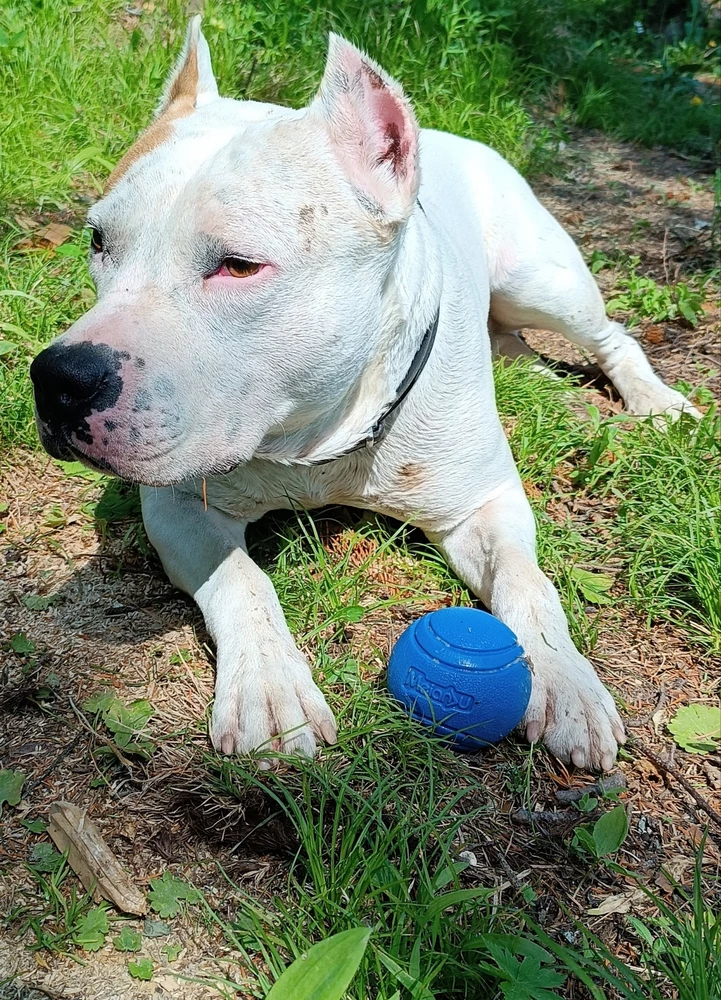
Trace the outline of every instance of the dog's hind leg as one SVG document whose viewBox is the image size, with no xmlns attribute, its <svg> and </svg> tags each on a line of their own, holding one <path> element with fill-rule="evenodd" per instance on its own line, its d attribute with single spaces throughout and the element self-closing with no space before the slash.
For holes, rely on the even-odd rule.
<svg viewBox="0 0 721 1000">
<path fill-rule="evenodd" d="M 611 695 L 604 687 L 590 662 L 575 649 L 557 591 L 537 565 L 534 517 L 519 481 L 478 509 L 454 529 L 428 536 L 437 544 L 455 571 L 481 599 L 486 606 L 515 632 L 533 667 L 532 695 L 522 726 L 529 741 L 541 739 L 557 757 L 583 767 L 608 770 L 614 765 L 618 743 L 624 742 L 624 729 Z"/>
<path fill-rule="evenodd" d="M 638 342 L 623 326 L 608 319 L 600 291 L 573 241 L 552 216 L 536 203 L 531 224 L 519 232 L 506 252 L 504 266 L 494 268 L 490 314 L 491 322 L 498 330 L 513 330 L 528 327 L 558 332 L 593 356 L 620 394 L 628 411 L 640 415 L 668 413 L 675 416 L 684 411 L 700 415 L 684 396 L 668 386 L 656 375 Z"/>
<path fill-rule="evenodd" d="M 554 379 L 560 378 L 538 355 L 525 341 L 518 329 L 507 329 L 497 322 L 490 315 L 488 327 L 493 355 L 509 363 L 520 357 L 535 359 L 532 368 L 540 373 Z"/>
</svg>

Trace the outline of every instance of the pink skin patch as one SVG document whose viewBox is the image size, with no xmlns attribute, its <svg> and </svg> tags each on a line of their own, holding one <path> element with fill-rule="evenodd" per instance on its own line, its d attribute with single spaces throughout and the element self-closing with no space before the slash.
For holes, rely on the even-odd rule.
<svg viewBox="0 0 721 1000">
<path fill-rule="evenodd" d="M 411 110 L 397 85 L 385 78 L 352 46 L 334 37 L 331 44 L 329 63 L 322 87 L 323 107 L 335 152 L 346 175 L 355 187 L 378 205 L 381 211 L 396 215 L 403 212 L 411 203 L 417 181 L 416 159 L 417 141 L 417 127 Z"/>
<path fill-rule="evenodd" d="M 70 436 L 70 443 L 79 453 L 98 465 L 130 478 L 138 467 L 154 461 L 172 451 L 182 434 L 180 414 L 173 395 L 161 386 L 159 391 L 148 387 L 148 378 L 137 358 L 123 361 L 120 371 L 123 387 L 118 403 L 113 407 L 93 412 L 86 418 L 80 431 Z"/>
<path fill-rule="evenodd" d="M 268 263 L 251 262 L 258 267 L 257 271 L 244 275 L 232 274 L 225 261 L 217 272 L 205 278 L 205 282 L 215 285 L 220 284 L 226 286 L 232 284 L 253 287 L 260 283 L 268 280 L 276 270 L 274 266 Z"/>
</svg>

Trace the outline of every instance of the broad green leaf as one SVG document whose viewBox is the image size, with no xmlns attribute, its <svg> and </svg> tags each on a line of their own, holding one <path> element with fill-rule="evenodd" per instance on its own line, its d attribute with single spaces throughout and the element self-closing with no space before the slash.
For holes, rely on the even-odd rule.
<svg viewBox="0 0 721 1000">
<path fill-rule="evenodd" d="M 26 595 L 22 598 L 22 602 L 28 610 L 37 611 L 46 611 L 57 599 L 57 595 L 49 595 L 45 596 L 37 595 Z"/>
<path fill-rule="evenodd" d="M 498 967 L 498 978 L 502 980 L 499 989 L 506 1000 L 557 1000 L 557 994 L 549 992 L 555 988 L 564 985 L 565 977 L 554 970 L 542 967 L 539 959 L 534 956 L 525 956 L 520 962 L 507 950 L 494 942 L 488 941 L 488 949 Z M 489 966 L 483 966 L 490 970 Z"/>
<path fill-rule="evenodd" d="M 18 345 L 12 342 L 8 341 L 0 341 L 0 356 L 8 354 L 16 350 Z"/>
<path fill-rule="evenodd" d="M 721 742 L 721 708 L 713 705 L 693 704 L 679 708 L 668 727 L 678 745 L 687 752 L 699 754 L 716 752 Z"/>
<path fill-rule="evenodd" d="M 464 944 L 464 948 L 486 948 L 490 944 L 495 944 L 505 949 L 512 954 L 532 957 L 543 963 L 551 963 L 555 960 L 550 953 L 531 940 L 520 935 L 516 935 L 500 933 L 488 933 L 472 939 Z"/>
<path fill-rule="evenodd" d="M 31 820 L 25 819 L 20 820 L 21 825 L 27 829 L 32 833 L 39 834 L 44 832 L 47 828 L 47 823 L 40 819 Z"/>
<path fill-rule="evenodd" d="M 625 840 L 628 832 L 628 819 L 624 806 L 620 804 L 613 809 L 603 814 L 594 825 L 592 834 L 597 856 L 602 857 L 613 853 L 619 849 Z"/>
<path fill-rule="evenodd" d="M 175 877 L 170 871 L 166 870 L 161 878 L 151 880 L 151 887 L 148 893 L 148 900 L 153 910 L 163 918 L 175 917 L 180 910 L 182 902 L 194 903 L 200 900 L 200 893 L 186 882 Z"/>
<path fill-rule="evenodd" d="M 97 951 L 102 947 L 109 929 L 109 923 L 107 913 L 104 909 L 94 908 L 83 916 L 74 934 L 75 943 L 87 951 Z"/>
<path fill-rule="evenodd" d="M 469 863 L 465 861 L 456 861 L 440 870 L 433 880 L 433 887 L 436 892 L 443 888 L 454 880 L 455 876 L 469 867 Z"/>
<path fill-rule="evenodd" d="M 130 925 L 125 924 L 118 935 L 113 940 L 114 948 L 119 951 L 126 952 L 137 952 L 141 949 L 142 941 L 142 936 L 140 932 L 133 929 Z"/>
<path fill-rule="evenodd" d="M 11 650 L 20 655 L 28 655 L 34 652 L 36 648 L 35 643 L 26 636 L 26 634 L 21 632 L 13 635 L 10 641 Z"/>
<path fill-rule="evenodd" d="M 574 565 L 571 569 L 571 577 L 577 585 L 584 599 L 591 604 L 605 605 L 613 603 L 613 599 L 607 593 L 614 584 L 613 578 L 604 574 L 590 572 Z"/>
<path fill-rule="evenodd" d="M 105 689 L 85 700 L 82 705 L 83 710 L 89 713 L 106 712 L 119 700 L 111 690 Z"/>
<path fill-rule="evenodd" d="M 25 773 L 19 770 L 0 770 L 0 815 L 2 815 L 2 807 L 4 803 L 14 806 L 20 804 L 22 789 L 25 779 Z"/>
<path fill-rule="evenodd" d="M 84 245 L 76 243 L 69 243 L 56 247 L 54 256 L 68 258 L 85 258 L 87 255 L 87 250 Z"/>
<path fill-rule="evenodd" d="M 356 623 L 362 620 L 366 612 L 365 608 L 359 605 L 352 605 L 341 609 L 340 614 L 341 619 L 351 623 Z"/>
<path fill-rule="evenodd" d="M 117 698 L 104 714 L 105 725 L 113 732 L 116 744 L 121 748 L 127 746 L 135 735 L 142 731 L 150 718 L 154 714 L 154 710 L 148 701 L 144 699 L 138 699 L 126 706 Z"/>
<path fill-rule="evenodd" d="M 588 827 L 584 826 L 579 826 L 574 831 L 574 842 L 587 850 L 595 857 L 597 853 L 597 848 L 593 837 Z"/>
<path fill-rule="evenodd" d="M 57 870 L 63 862 L 63 855 L 57 852 L 53 844 L 46 842 L 41 842 L 33 845 L 28 858 L 28 865 L 38 872 L 51 873 Z"/>
<path fill-rule="evenodd" d="M 160 920 L 155 920 L 151 918 L 147 918 L 144 923 L 143 928 L 143 933 L 146 937 L 155 938 L 168 936 L 171 932 L 172 928 L 166 923 Z"/>
<path fill-rule="evenodd" d="M 182 945 L 175 943 L 169 943 L 161 947 L 161 952 L 165 954 L 168 964 L 175 962 L 182 950 Z"/>
<path fill-rule="evenodd" d="M 68 462 L 57 460 L 56 463 L 63 471 L 66 476 L 83 478 L 93 482 L 97 482 L 102 481 L 106 478 L 104 474 L 95 471 L 89 468 L 80 461 Z"/>
<path fill-rule="evenodd" d="M 266 1000 L 341 1000 L 361 962 L 372 932 L 366 927 L 357 927 L 336 934 L 316 944 L 292 963 L 282 974 L 268 993 Z"/>
<path fill-rule="evenodd" d="M 130 975 L 136 979 L 148 981 L 152 979 L 154 968 L 153 963 L 149 958 L 145 957 L 136 962 L 129 962 L 127 967 Z"/>
</svg>

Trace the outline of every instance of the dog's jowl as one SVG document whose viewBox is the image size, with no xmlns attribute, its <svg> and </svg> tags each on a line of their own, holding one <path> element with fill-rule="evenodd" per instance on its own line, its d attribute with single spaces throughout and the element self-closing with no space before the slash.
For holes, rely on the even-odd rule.
<svg viewBox="0 0 721 1000">
<path fill-rule="evenodd" d="M 423 529 L 462 579 L 518 636 L 534 667 L 533 692 L 522 729 L 563 759 L 594 768 L 611 768 L 625 732 L 611 697 L 572 642 L 557 593 L 536 563 L 534 521 L 495 408 L 490 335 L 503 347 L 522 326 L 558 331 L 596 357 L 633 414 L 679 412 L 691 406 L 656 377 L 636 341 L 607 317 L 600 294 L 572 241 L 508 164 L 488 147 L 447 134 L 421 130 L 399 84 L 356 48 L 334 35 L 319 93 L 303 110 L 220 98 L 197 17 L 154 122 L 116 166 L 103 197 L 90 211 L 92 274 L 98 288 L 98 304 L 33 362 L 37 420 L 43 443 L 57 457 L 79 459 L 142 485 L 144 523 L 172 581 L 196 599 L 217 644 L 217 679 L 210 735 L 216 747 L 230 754 L 267 744 L 312 755 L 318 740 L 335 740 L 335 721 L 287 627 L 271 582 L 246 554 L 245 525 L 273 508 L 342 502 L 410 520 Z"/>
</svg>

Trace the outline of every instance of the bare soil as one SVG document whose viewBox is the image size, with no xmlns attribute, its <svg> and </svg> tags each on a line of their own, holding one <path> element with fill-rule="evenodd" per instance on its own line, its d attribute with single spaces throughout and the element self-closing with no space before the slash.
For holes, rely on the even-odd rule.
<svg viewBox="0 0 721 1000">
<path fill-rule="evenodd" d="M 0 648 L 1 666 L 0 767 L 21 769 L 27 777 L 21 806 L 4 810 L 0 828 L 0 912 L 13 915 L 33 906 L 32 881 L 24 863 L 37 838 L 18 821 L 45 817 L 51 803 L 61 798 L 85 806 L 140 889 L 168 869 L 203 886 L 222 914 L 231 911 L 233 894 L 218 874 L 217 861 L 245 887 L 262 896 L 271 894 L 284 870 L 284 845 L 268 830 L 254 832 L 253 809 L 210 799 L 203 785 L 207 706 L 212 695 L 212 652 L 197 609 L 169 585 L 132 518 L 110 525 L 104 533 L 83 507 L 97 497 L 98 486 L 67 476 L 38 452 L 13 455 L 0 468 L 0 496 L 10 503 L 0 541 Z M 618 861 L 654 884 L 670 900 L 674 892 L 662 866 L 682 885 L 690 885 L 694 853 L 709 817 L 674 777 L 645 754 L 647 749 L 681 775 L 713 809 L 721 813 L 721 758 L 689 755 L 674 747 L 663 725 L 678 704 L 715 698 L 721 665 L 690 647 L 683 635 L 668 624 L 648 628 L 642 618 L 606 606 L 598 612 L 600 638 L 593 657 L 605 682 L 622 698 L 633 743 L 618 765 L 632 830 Z M 580 814 L 558 798 L 557 792 L 592 784 L 594 777 L 571 772 L 540 750 L 533 760 L 530 803 L 518 783 L 528 751 L 511 740 L 467 762 L 494 805 L 483 824 L 468 832 L 468 848 L 477 856 L 475 879 L 497 887 L 498 898 L 527 884 L 536 889 L 535 917 L 573 940 L 576 933 L 563 908 L 589 922 L 626 960 L 634 959 L 620 912 L 643 912 L 648 905 L 622 877 L 581 863 L 564 845 Z M 641 256 L 644 271 L 661 280 L 709 267 L 708 225 L 713 210 L 709 179 L 674 157 L 579 133 L 566 155 L 565 174 L 535 183 L 541 198 L 585 248 L 624 249 Z M 34 1000 L 30 986 L 42 996 L 123 1000 L 152 996 L 195 998 L 218 995 L 206 977 L 226 977 L 242 983 L 242 967 L 216 930 L 182 918 L 172 921 L 172 937 L 144 942 L 144 952 L 155 959 L 156 975 L 149 984 L 130 979 L 124 956 L 109 943 L 79 964 L 67 956 L 29 950 L 33 935 L 16 938 L 21 919 L 12 919 L 0 944 L 0 978 L 16 974 L 24 986 L 0 995 Z M 697 329 L 671 324 L 642 324 L 640 337 L 657 370 L 669 381 L 704 378 L 718 393 L 719 304 L 710 303 Z M 110 741 L 92 727 L 81 707 L 86 698 L 106 686 L 125 699 L 147 698 L 156 709 L 149 728 L 159 747 L 149 762 L 101 754 Z M 408 611 L 382 613 L 350 627 L 346 639 L 358 650 L 372 650 L 379 678 L 392 642 L 407 622 Z M 380 555 L 374 575 L 378 589 L 410 587 L 412 568 Z M 529 343 L 568 363 L 585 365 L 582 355 L 543 334 L 528 334 Z M 354 534 L 351 526 L 322 529 L 331 556 L 341 556 Z M 720 873 L 719 830 L 712 827 L 703 865 L 710 878 Z M 12 653 L 10 641 L 22 632 L 37 646 L 31 656 Z M 589 390 L 616 407 L 612 392 L 589 370 Z M 167 966 L 158 948 L 169 941 L 183 945 L 179 960 Z M 417 612 L 449 602 L 450 596 L 430 593 Z M 618 896 L 615 913 L 588 915 L 602 902 Z M 46 610 L 30 610 L 28 597 L 52 596 Z"/>
</svg>

